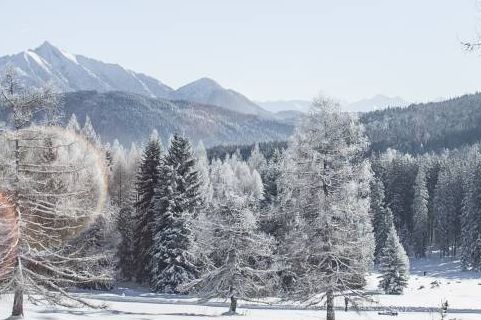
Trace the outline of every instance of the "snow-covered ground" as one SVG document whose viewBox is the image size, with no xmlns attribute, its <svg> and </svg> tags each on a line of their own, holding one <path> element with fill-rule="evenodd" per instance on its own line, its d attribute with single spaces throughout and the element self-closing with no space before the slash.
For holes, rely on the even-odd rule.
<svg viewBox="0 0 481 320">
<path fill-rule="evenodd" d="M 412 262 L 410 283 L 404 294 L 399 296 L 382 295 L 377 289 L 377 274 L 370 275 L 366 290 L 371 293 L 375 302 L 365 302 L 361 304 L 366 310 L 361 312 L 337 310 L 336 315 L 337 320 L 373 319 L 440 320 L 439 309 L 441 302 L 447 300 L 449 304 L 449 312 L 446 319 L 466 320 L 481 319 L 481 274 L 473 272 L 460 272 L 459 261 L 432 259 L 427 260 L 418 260 Z M 212 318 L 228 319 L 233 317 L 222 316 L 228 305 L 223 301 L 211 301 L 207 303 L 199 303 L 195 297 L 161 295 L 135 289 L 118 288 L 112 292 L 104 293 L 80 293 L 99 303 L 107 303 L 107 308 L 102 310 L 80 309 L 71 309 L 26 305 L 26 318 L 34 320 L 72 320 L 76 319 L 161 320 L 165 319 L 196 320 Z M 246 320 L 270 320 L 325 319 L 325 310 L 302 310 L 299 305 L 271 300 L 271 304 L 240 303 L 239 311 Z M 0 302 L 0 319 L 8 318 L 12 297 L 4 297 Z M 391 308 L 400 312 L 397 317 L 378 315 L 378 311 Z M 335 302 L 339 308 L 343 307 L 344 299 L 340 298 Z"/>
</svg>

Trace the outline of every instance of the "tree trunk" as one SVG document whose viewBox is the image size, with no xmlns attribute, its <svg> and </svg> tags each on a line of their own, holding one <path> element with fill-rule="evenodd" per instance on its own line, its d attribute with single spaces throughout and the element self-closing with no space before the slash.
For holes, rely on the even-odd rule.
<svg viewBox="0 0 481 320">
<path fill-rule="evenodd" d="M 23 289 L 21 288 L 16 288 L 15 290 L 14 297 L 14 301 L 12 311 L 12 316 L 19 316 L 23 317 Z"/>
<path fill-rule="evenodd" d="M 326 293 L 326 301 L 327 315 L 326 320 L 335 320 L 334 300 L 334 294 L 332 289 L 328 289 Z"/>
<path fill-rule="evenodd" d="M 23 284 L 21 279 L 23 279 L 22 274 L 20 257 L 17 257 L 15 274 L 14 275 L 15 279 L 14 281 L 15 285 L 14 300 L 12 311 L 12 316 L 19 316 L 23 317 Z M 15 178 L 15 182 L 18 183 L 19 179 L 20 148 L 18 139 L 15 139 L 15 167 L 16 173 Z M 16 206 L 15 211 L 18 225 L 17 227 L 20 233 L 20 212 Z M 18 200 L 17 188 L 16 187 L 15 195 L 15 199 L 16 205 Z M 19 127 L 16 127 L 16 132 L 18 132 Z M 18 240 L 20 240 L 20 236 L 19 234 Z M 17 246 L 17 252 L 19 249 Z M 19 244 L 16 245 L 19 246 Z M 16 253 L 19 254 L 19 252 Z"/>
<path fill-rule="evenodd" d="M 237 303 L 237 298 L 236 298 L 232 296 L 231 299 L 230 307 L 229 309 L 229 313 L 236 313 Z"/>
</svg>

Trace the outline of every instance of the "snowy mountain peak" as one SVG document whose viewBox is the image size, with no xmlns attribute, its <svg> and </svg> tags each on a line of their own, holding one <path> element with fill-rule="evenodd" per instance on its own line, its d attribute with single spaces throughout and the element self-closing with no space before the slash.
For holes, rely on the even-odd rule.
<svg viewBox="0 0 481 320">
<path fill-rule="evenodd" d="M 99 92 L 114 91 L 122 91 L 135 93 L 150 97 L 191 101 L 206 104 L 211 104 L 242 113 L 271 116 L 269 113 L 238 92 L 224 88 L 214 80 L 204 77 L 182 87 L 175 91 L 158 80 L 141 73 L 134 72 L 117 64 L 107 63 L 80 55 L 72 54 L 55 46 L 46 40 L 39 47 L 15 55 L 0 57 L 0 71 L 8 65 L 12 65 L 18 70 L 19 74 L 26 85 L 35 86 L 40 86 L 46 82 L 50 82 L 63 91 L 95 90 Z"/>
<path fill-rule="evenodd" d="M 219 90 L 224 88 L 215 81 L 209 78 L 205 77 L 199 79 L 181 87 L 176 91 L 180 92 L 184 91 L 203 90 L 207 91 L 214 90 Z"/>
</svg>

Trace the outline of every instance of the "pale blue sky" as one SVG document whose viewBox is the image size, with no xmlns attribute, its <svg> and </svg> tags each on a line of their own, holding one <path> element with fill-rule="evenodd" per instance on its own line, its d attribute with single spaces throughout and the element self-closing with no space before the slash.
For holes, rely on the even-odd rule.
<svg viewBox="0 0 481 320">
<path fill-rule="evenodd" d="M 125 67 L 154 76 L 174 88 L 203 76 L 212 77 L 223 85 L 237 90 L 256 100 L 283 99 L 310 99 L 319 92 L 349 101 L 381 94 L 399 96 L 411 101 L 423 101 L 481 90 L 481 55 L 464 53 L 459 41 L 473 38 L 479 28 L 481 0 L 290 0 L 172 0 L 168 1 L 122 0 L 0 0 L 0 55 L 10 54 L 38 46 L 45 40 L 65 50 L 109 62 L 119 63 Z"/>
</svg>

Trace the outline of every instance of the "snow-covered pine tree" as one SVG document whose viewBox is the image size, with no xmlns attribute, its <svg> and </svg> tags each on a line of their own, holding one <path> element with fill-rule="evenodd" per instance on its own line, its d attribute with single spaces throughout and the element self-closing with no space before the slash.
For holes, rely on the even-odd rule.
<svg viewBox="0 0 481 320">
<path fill-rule="evenodd" d="M 269 205 L 275 203 L 277 199 L 278 191 L 278 179 L 280 175 L 280 165 L 282 158 L 281 152 L 277 149 L 275 149 L 271 158 L 267 163 L 265 171 L 263 178 L 264 190 L 264 202 L 263 200 L 264 205 Z"/>
<path fill-rule="evenodd" d="M 441 256 L 455 256 L 457 253 L 457 248 L 461 242 L 461 213 L 463 205 L 464 189 L 464 185 L 462 169 L 456 161 L 447 160 L 442 166 L 439 175 L 438 182 L 435 189 L 434 204 L 433 203 L 436 219 L 436 243 L 439 247 Z"/>
<path fill-rule="evenodd" d="M 384 185 L 380 179 L 375 178 L 371 183 L 370 211 L 372 222 L 375 241 L 375 247 L 374 254 L 375 260 L 378 264 L 382 248 L 384 248 L 387 237 L 390 230 L 393 224 L 393 218 L 392 213 L 389 207 L 385 204 Z"/>
<path fill-rule="evenodd" d="M 136 236 L 134 244 L 135 251 L 136 277 L 137 282 L 142 283 L 146 283 L 150 282 L 151 268 L 151 256 L 153 235 L 151 229 L 154 221 L 151 210 L 152 200 L 154 195 L 154 191 L 158 183 L 159 177 L 159 168 L 161 163 L 162 153 L 161 144 L 156 131 L 154 131 L 145 147 L 142 157 L 137 178 L 136 185 L 137 200 L 135 204 L 135 220 L 134 232 Z"/>
<path fill-rule="evenodd" d="M 267 163 L 266 159 L 260 150 L 259 145 L 260 144 L 256 143 L 247 162 L 248 165 L 251 170 L 257 170 L 261 176 L 263 175 L 267 165 Z"/>
<path fill-rule="evenodd" d="M 97 134 L 92 124 L 90 117 L 87 114 L 84 125 L 81 131 L 82 135 L 92 144 L 96 146 L 100 146 L 101 145 L 100 138 Z"/>
<path fill-rule="evenodd" d="M 462 240 L 461 259 L 463 268 L 481 270 L 481 183 L 481 158 L 478 154 L 474 161 L 469 167 L 469 173 L 467 177 L 466 189 L 467 189 L 465 197 L 463 201 L 461 222 L 462 220 Z"/>
<path fill-rule="evenodd" d="M 191 223 L 198 213 L 202 200 L 200 190 L 201 184 L 198 169 L 189 140 L 176 134 L 172 138 L 165 160 L 162 164 L 160 177 L 156 187 L 150 215 L 154 218 L 153 229 L 154 243 L 152 248 L 153 278 L 151 282 L 154 291 L 171 292 L 178 292 L 178 286 L 193 279 L 198 272 L 192 257 L 193 236 L 191 232 Z"/>
<path fill-rule="evenodd" d="M 413 213 L 413 240 L 412 238 L 413 249 L 416 257 L 425 257 L 428 240 L 428 204 L 429 196 L 426 184 L 426 178 L 424 168 L 420 166 L 414 185 L 414 195 L 412 207 Z"/>
<path fill-rule="evenodd" d="M 297 218 L 298 223 L 293 232 L 298 236 L 291 236 L 291 249 L 287 258 L 296 276 L 295 296 L 301 300 L 316 299 L 321 292 L 325 292 L 328 320 L 334 319 L 334 295 L 358 288 L 363 284 L 364 276 L 371 266 L 373 258 L 374 243 L 369 212 L 369 185 L 372 174 L 365 153 L 368 143 L 362 128 L 354 116 L 340 111 L 339 104 L 327 99 L 321 98 L 314 103 L 314 107 L 297 130 L 287 149 L 287 155 L 290 159 L 290 166 L 286 167 L 289 184 L 283 188 L 283 197 L 292 197 L 290 212 Z"/>
<path fill-rule="evenodd" d="M 76 116 L 73 112 L 69 121 L 66 126 L 66 129 L 73 132 L 74 133 L 80 133 L 81 129 Z"/>
<path fill-rule="evenodd" d="M 153 230 L 152 263 L 152 276 L 151 285 L 153 290 L 157 292 L 176 293 L 180 292 L 178 287 L 193 280 L 197 274 L 197 270 L 191 253 L 192 247 L 192 236 L 190 222 L 191 217 L 189 211 L 184 211 L 183 204 L 187 202 L 182 198 L 186 195 L 180 192 L 177 184 L 179 180 L 177 172 L 172 166 L 166 164 L 161 167 L 161 177 L 157 186 L 153 200 L 152 213 L 150 214 L 154 217 Z"/>
<path fill-rule="evenodd" d="M 409 271 L 409 261 L 405 251 L 400 242 L 395 229 L 393 225 L 389 231 L 388 236 L 385 243 L 385 247 L 382 249 L 380 257 L 379 270 L 381 274 L 380 279 L 379 288 L 388 294 L 402 294 L 403 290 L 408 285 Z"/>
<path fill-rule="evenodd" d="M 219 297 L 229 299 L 231 303 L 227 314 L 235 314 L 238 299 L 247 300 L 267 294 L 274 278 L 273 273 L 269 268 L 273 245 L 273 239 L 259 231 L 256 215 L 250 208 L 249 201 L 245 198 L 232 194 L 220 203 L 215 204 L 208 214 L 203 212 L 197 224 L 198 236 L 197 254 L 202 257 L 208 256 L 215 259 L 210 259 L 199 278 L 184 286 L 184 290 L 193 291 L 205 298 Z"/>
<path fill-rule="evenodd" d="M 196 215 L 196 211 L 201 203 L 202 198 L 200 192 L 201 183 L 199 178 L 199 174 L 191 144 L 188 139 L 178 134 L 174 134 L 170 142 L 169 148 L 165 158 L 165 165 L 171 166 L 176 172 L 176 180 L 177 190 L 181 198 L 182 202 L 180 210 L 186 214 L 194 216 Z"/>
</svg>

